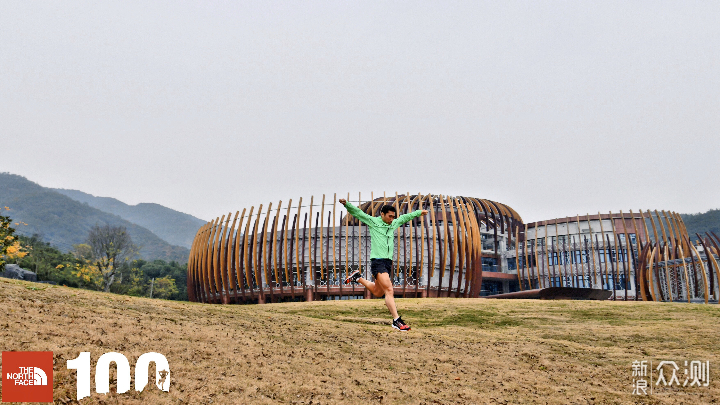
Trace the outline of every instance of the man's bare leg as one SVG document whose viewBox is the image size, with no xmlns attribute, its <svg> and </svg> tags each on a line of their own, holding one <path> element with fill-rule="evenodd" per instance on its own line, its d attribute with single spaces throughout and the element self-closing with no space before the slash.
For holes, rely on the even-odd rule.
<svg viewBox="0 0 720 405">
<path fill-rule="evenodd" d="M 357 280 L 376 296 L 379 297 L 384 295 L 385 299 L 385 303 L 394 320 L 398 318 L 398 314 L 394 300 L 394 292 L 388 273 L 378 273 L 376 277 L 376 282 L 373 283 L 361 278 Z"/>
<path fill-rule="evenodd" d="M 381 297 L 383 293 L 378 294 L 376 288 L 377 288 L 376 284 L 365 279 L 361 277 L 357 279 L 357 282 L 361 284 L 367 288 L 371 293 L 377 297 Z"/>
</svg>

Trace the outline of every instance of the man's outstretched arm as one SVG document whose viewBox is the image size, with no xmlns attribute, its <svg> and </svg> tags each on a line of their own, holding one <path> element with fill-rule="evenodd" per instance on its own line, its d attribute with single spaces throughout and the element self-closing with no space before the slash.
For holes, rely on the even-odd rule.
<svg viewBox="0 0 720 405">
<path fill-rule="evenodd" d="M 340 199 L 339 201 L 347 210 L 350 214 L 362 222 L 366 224 L 372 224 L 371 216 L 367 214 L 349 202 L 344 199 Z"/>
<path fill-rule="evenodd" d="M 394 227 L 398 227 L 413 219 L 422 215 L 425 215 L 429 212 L 426 210 L 417 210 L 410 213 L 404 214 L 400 216 L 394 221 L 393 222 Z"/>
</svg>

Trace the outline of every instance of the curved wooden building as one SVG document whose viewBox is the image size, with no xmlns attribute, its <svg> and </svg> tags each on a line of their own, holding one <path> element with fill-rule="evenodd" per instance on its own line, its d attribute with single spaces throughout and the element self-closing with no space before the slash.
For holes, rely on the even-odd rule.
<svg viewBox="0 0 720 405">
<path fill-rule="evenodd" d="M 520 238 L 524 242 L 517 247 L 518 281 L 521 290 L 563 287 L 600 289 L 612 291 L 612 299 L 699 302 L 718 302 L 720 273 L 715 256 L 720 252 L 720 239 L 715 235 L 707 234 L 705 238 L 698 235 L 695 244 L 691 241 L 680 215 L 672 211 L 642 210 L 635 212 L 624 212 L 568 217 L 526 224 Z"/>
<path fill-rule="evenodd" d="M 370 278 L 370 241 L 368 227 L 349 215 L 336 200 L 345 196 L 334 194 L 331 200 L 324 195 L 317 200 L 313 197 L 304 204 L 302 200 L 264 204 L 224 215 L 202 227 L 195 236 L 188 263 L 188 293 L 191 301 L 211 303 L 257 303 L 302 300 L 351 298 L 370 298 L 363 286 L 342 284 L 348 273 L 360 268 L 366 278 Z M 428 215 L 412 220 L 397 230 L 395 243 L 394 270 L 391 275 L 396 295 L 404 297 L 475 297 L 479 295 L 483 277 L 482 266 L 483 248 L 487 255 L 498 255 L 499 239 L 514 239 L 523 220 L 511 207 L 497 202 L 471 197 L 395 193 L 363 201 L 360 194 L 353 202 L 369 215 L 378 216 L 381 205 L 390 204 L 396 207 L 399 215 L 418 209 L 429 210 Z M 494 251 L 487 248 L 489 238 L 493 238 Z"/>
<path fill-rule="evenodd" d="M 396 193 L 363 201 L 360 194 L 351 202 L 370 215 L 377 216 L 383 204 L 395 205 L 399 215 L 418 209 L 428 209 L 429 213 L 397 229 L 391 278 L 397 297 L 411 297 L 546 296 L 552 291 L 559 291 L 556 298 L 606 296 L 591 293 L 601 290 L 611 291 L 611 299 L 717 303 L 720 295 L 720 239 L 713 233 L 692 241 L 679 214 L 669 211 L 645 210 L 566 217 L 525 224 L 515 210 L 505 204 L 473 197 Z M 211 303 L 257 303 L 304 300 L 370 298 L 370 294 L 359 284 L 344 285 L 343 281 L 349 272 L 359 269 L 370 280 L 370 245 L 369 230 L 337 203 L 338 198 L 352 198 L 335 194 L 331 200 L 324 195 L 316 199 L 261 204 L 219 217 L 203 226 L 196 235 L 188 261 L 188 294 L 191 301 Z"/>
</svg>

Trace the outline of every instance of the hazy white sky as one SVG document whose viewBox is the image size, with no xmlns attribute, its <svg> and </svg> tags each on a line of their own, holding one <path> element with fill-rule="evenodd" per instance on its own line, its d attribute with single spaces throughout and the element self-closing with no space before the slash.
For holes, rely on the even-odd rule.
<svg viewBox="0 0 720 405">
<path fill-rule="evenodd" d="M 654 208 L 695 213 L 720 206 L 720 1 L 648 1 L 430 2 L 280 1 L 274 2 L 88 1 L 38 2 L 1 0 L 0 9 L 0 171 L 22 175 L 44 186 L 77 189 L 96 195 L 114 197 L 128 203 L 155 202 L 206 219 L 253 205 L 313 194 L 389 192 L 404 191 L 483 197 L 511 205 L 528 221 L 607 210 Z"/>
</svg>

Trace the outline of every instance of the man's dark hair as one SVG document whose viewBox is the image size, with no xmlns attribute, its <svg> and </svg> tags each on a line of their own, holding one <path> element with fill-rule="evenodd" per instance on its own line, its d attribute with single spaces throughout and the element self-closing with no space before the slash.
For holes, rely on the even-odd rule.
<svg viewBox="0 0 720 405">
<path fill-rule="evenodd" d="M 390 211 L 394 212 L 397 214 L 396 208 L 394 206 L 390 205 L 383 205 L 381 209 L 381 213 L 383 214 L 387 214 Z"/>
</svg>

